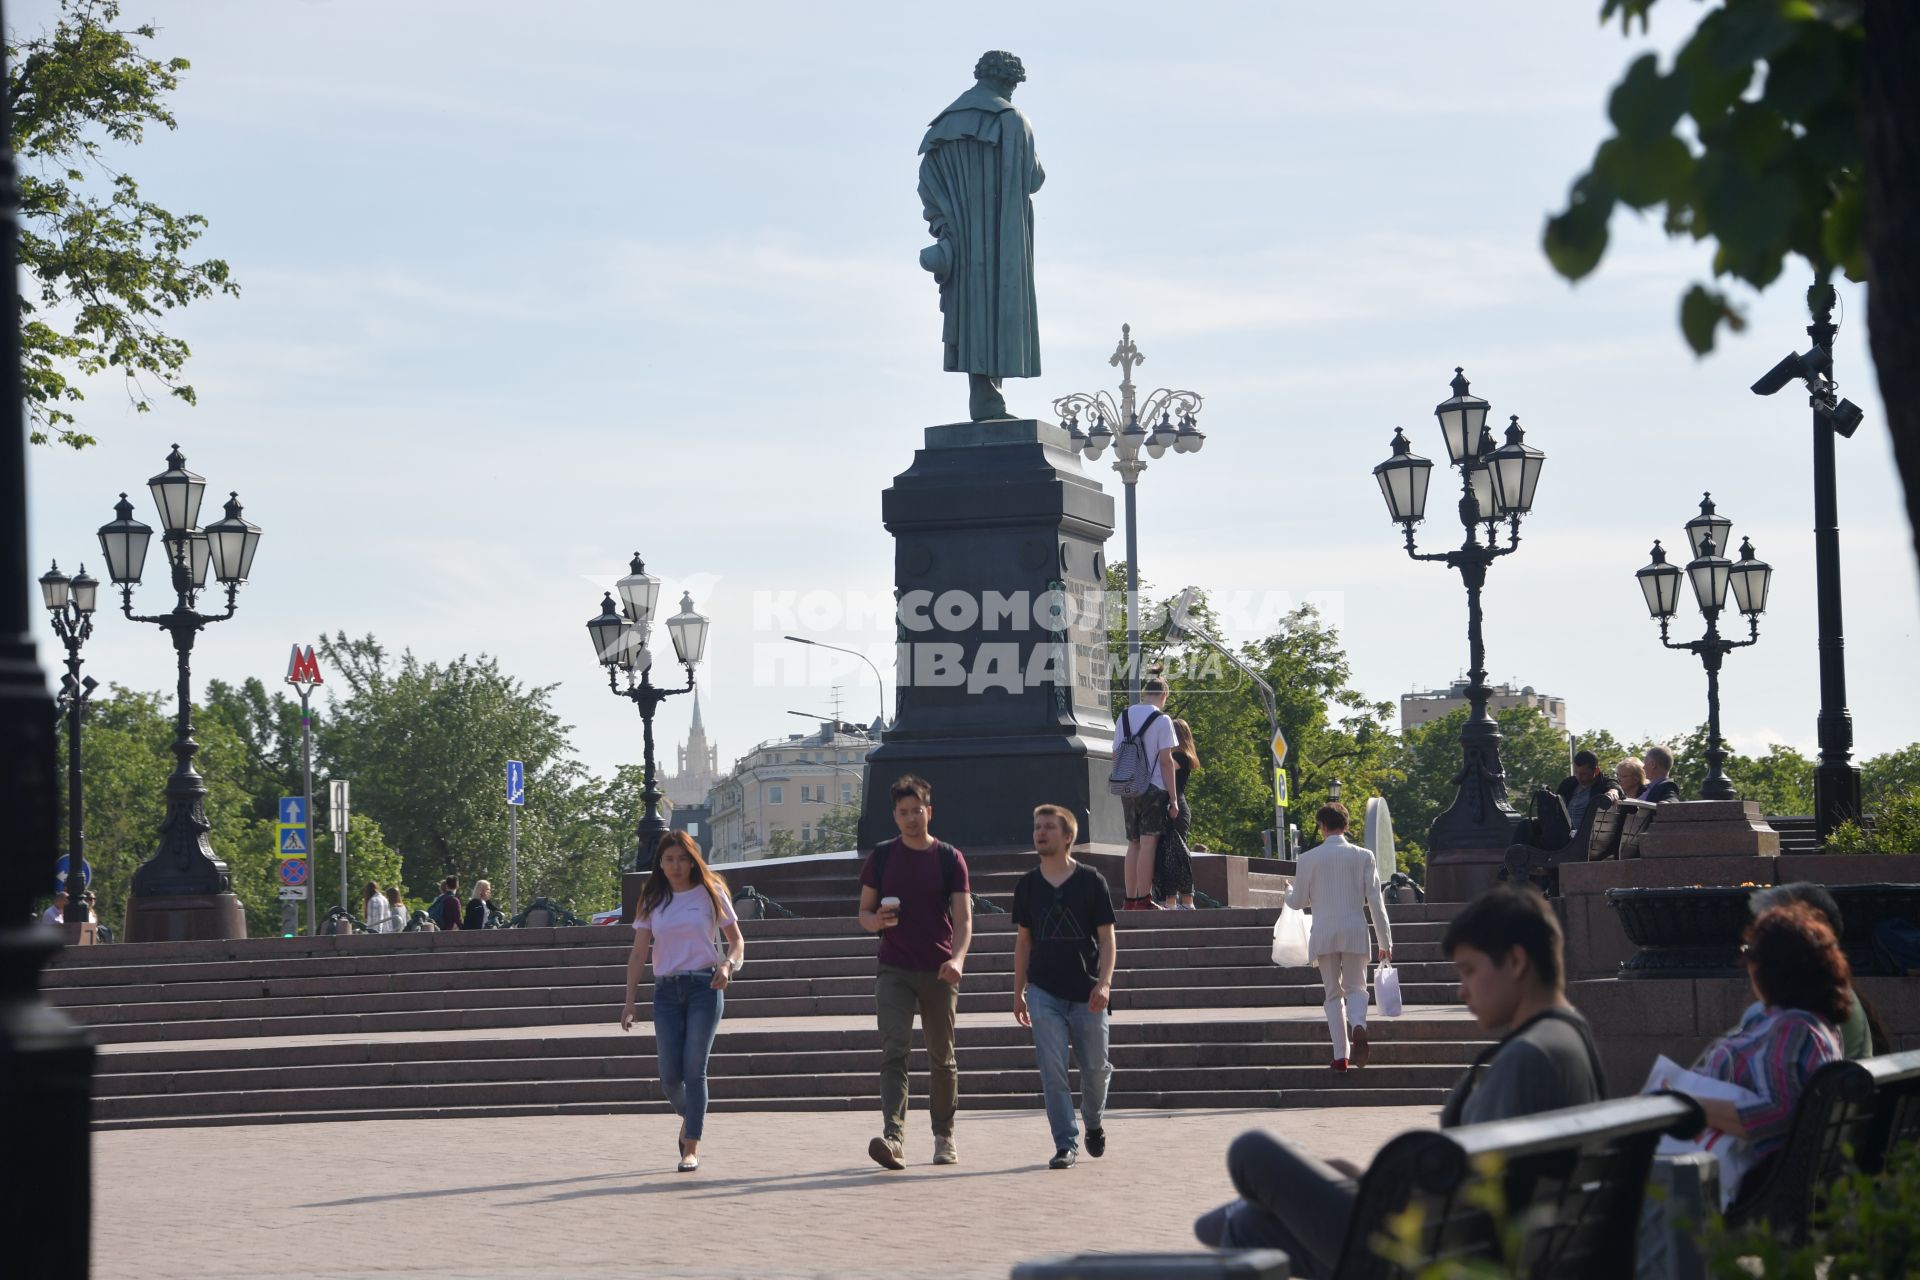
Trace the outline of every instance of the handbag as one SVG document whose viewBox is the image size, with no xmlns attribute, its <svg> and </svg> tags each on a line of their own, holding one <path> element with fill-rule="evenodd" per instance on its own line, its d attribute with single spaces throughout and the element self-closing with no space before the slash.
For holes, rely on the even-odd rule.
<svg viewBox="0 0 1920 1280">
<path fill-rule="evenodd" d="M 1283 906 L 1274 926 L 1271 957 L 1274 964 L 1281 967 L 1301 967 L 1310 964 L 1309 946 L 1310 926 L 1305 911 Z"/>
<path fill-rule="evenodd" d="M 1377 968 L 1375 976 L 1375 999 L 1380 1015 L 1387 1017 L 1399 1017 L 1403 1011 L 1403 1003 L 1400 982 L 1397 968 L 1389 964 L 1382 964 Z"/>
</svg>

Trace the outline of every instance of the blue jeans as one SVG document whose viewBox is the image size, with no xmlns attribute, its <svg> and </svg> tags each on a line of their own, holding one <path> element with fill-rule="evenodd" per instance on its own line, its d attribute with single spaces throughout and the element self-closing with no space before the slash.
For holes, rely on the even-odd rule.
<svg viewBox="0 0 1920 1280">
<path fill-rule="evenodd" d="M 659 977 L 655 985 L 653 1010 L 659 1078 L 664 1094 L 676 1113 L 684 1118 L 686 1139 L 700 1140 L 709 1100 L 707 1066 L 724 1005 L 724 992 L 712 988 L 713 968 Z"/>
<path fill-rule="evenodd" d="M 1078 1149 L 1078 1137 L 1069 1078 L 1069 1053 L 1070 1045 L 1079 1065 L 1084 1119 L 1088 1131 L 1101 1128 L 1112 1067 L 1108 1055 L 1108 1011 L 1093 1013 L 1086 1002 L 1065 1001 L 1036 986 L 1029 985 L 1026 994 L 1048 1118 L 1057 1149 Z"/>
</svg>

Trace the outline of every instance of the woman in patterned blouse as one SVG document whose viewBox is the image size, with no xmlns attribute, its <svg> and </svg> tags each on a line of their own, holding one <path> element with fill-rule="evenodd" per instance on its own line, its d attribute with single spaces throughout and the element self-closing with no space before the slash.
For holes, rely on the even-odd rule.
<svg viewBox="0 0 1920 1280">
<path fill-rule="evenodd" d="M 1797 903 L 1766 910 L 1749 928 L 1743 953 L 1754 993 L 1765 1007 L 1762 1016 L 1717 1040 L 1704 1051 L 1693 1070 L 1742 1086 L 1761 1096 L 1762 1101 L 1744 1107 L 1723 1099 L 1698 1099 L 1710 1126 L 1751 1144 L 1756 1160 L 1744 1182 L 1756 1186 L 1765 1163 L 1785 1143 L 1795 1107 L 1808 1079 L 1822 1065 L 1843 1057 L 1838 1028 L 1848 1014 L 1851 971 L 1830 927 L 1813 907 Z"/>
</svg>

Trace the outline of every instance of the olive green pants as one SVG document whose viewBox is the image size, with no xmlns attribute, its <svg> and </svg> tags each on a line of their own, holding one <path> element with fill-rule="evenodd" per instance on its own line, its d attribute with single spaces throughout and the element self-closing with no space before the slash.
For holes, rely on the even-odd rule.
<svg viewBox="0 0 1920 1280">
<path fill-rule="evenodd" d="M 954 1035 L 958 986 L 941 981 L 936 974 L 881 965 L 876 982 L 878 1025 L 882 1042 L 881 1088 L 886 1138 L 898 1142 L 904 1139 L 909 1093 L 909 1058 L 915 1013 L 919 1014 L 930 1063 L 930 1106 L 933 1134 L 951 1137 L 958 1104 L 958 1077 Z"/>
</svg>

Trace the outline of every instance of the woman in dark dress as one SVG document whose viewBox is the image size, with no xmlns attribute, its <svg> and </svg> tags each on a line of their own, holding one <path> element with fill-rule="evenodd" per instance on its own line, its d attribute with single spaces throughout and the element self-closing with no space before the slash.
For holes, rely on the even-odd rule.
<svg viewBox="0 0 1920 1280">
<path fill-rule="evenodd" d="M 1185 720 L 1176 719 L 1172 722 L 1177 742 L 1174 754 L 1176 770 L 1173 793 L 1179 804 L 1179 816 L 1169 822 L 1156 848 L 1155 871 L 1153 883 L 1154 897 L 1164 908 L 1194 910 L 1194 885 L 1189 846 L 1191 819 L 1188 797 L 1188 782 L 1199 763 L 1191 728 Z"/>
</svg>

